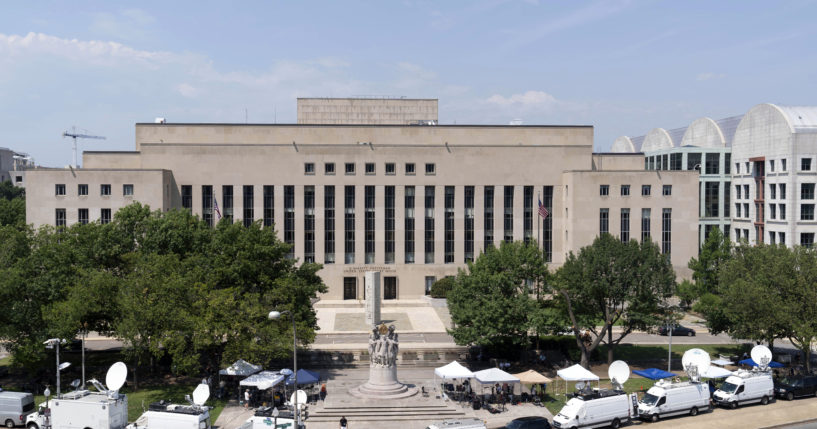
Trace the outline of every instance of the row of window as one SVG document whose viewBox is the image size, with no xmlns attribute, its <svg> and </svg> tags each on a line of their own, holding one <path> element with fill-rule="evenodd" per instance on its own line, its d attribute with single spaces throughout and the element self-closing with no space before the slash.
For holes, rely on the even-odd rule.
<svg viewBox="0 0 817 429">
<path fill-rule="evenodd" d="M 664 208 L 662 211 L 662 226 L 661 247 L 663 255 L 671 253 L 671 234 L 672 208 Z M 630 233 L 630 208 L 622 208 L 620 212 L 620 232 L 619 236 L 621 241 L 626 243 L 631 240 Z M 647 208 L 642 208 L 641 213 L 641 242 L 651 240 L 651 209 Z M 601 208 L 599 216 L 599 234 L 609 234 L 609 208 Z"/>
<path fill-rule="evenodd" d="M 336 167 L 334 162 L 324 163 L 324 175 L 336 175 Z M 404 175 L 416 175 L 416 163 L 404 163 Z M 352 162 L 348 163 L 344 163 L 344 174 L 349 175 L 356 175 L 356 164 Z M 376 175 L 376 163 L 364 163 L 364 171 L 366 175 Z M 314 175 L 316 171 L 314 162 L 308 162 L 304 164 L 304 174 L 309 175 Z M 386 175 L 396 175 L 396 163 L 385 163 L 384 168 Z M 436 175 L 436 164 L 432 163 L 425 163 L 425 175 Z"/>
<path fill-rule="evenodd" d="M 776 244 L 786 244 L 786 235 L 784 232 L 768 231 L 768 243 L 773 245 Z M 804 247 L 811 248 L 814 246 L 815 233 L 800 233 L 800 240 L 799 244 Z M 749 241 L 749 229 L 735 229 L 735 241 L 745 240 Z M 761 236 L 761 242 L 763 241 Z"/>
<path fill-rule="evenodd" d="M 112 186 L 109 184 L 100 184 L 100 196 L 110 196 L 112 191 Z M 78 184 L 77 195 L 80 196 L 85 196 L 89 195 L 89 184 Z M 67 195 L 66 190 L 66 184 L 55 184 L 55 196 L 63 196 Z M 123 184 L 123 196 L 134 196 L 134 184 Z"/>
<path fill-rule="evenodd" d="M 57 208 L 55 211 L 55 226 L 59 227 L 63 227 L 67 226 L 67 214 L 65 208 Z M 90 221 L 88 208 L 81 208 L 77 210 L 77 222 L 81 224 L 88 224 Z M 104 208 L 100 210 L 100 215 L 99 219 L 100 223 L 105 224 L 110 223 L 112 219 L 112 209 L 108 208 Z"/>
<path fill-rule="evenodd" d="M 685 169 L 683 163 L 683 153 L 669 153 L 671 154 L 654 155 L 645 157 L 645 170 L 667 170 L 671 171 L 688 170 L 701 170 L 702 153 L 686 153 L 686 164 Z M 720 153 L 706 153 L 704 160 L 703 170 L 705 174 L 721 174 Z M 723 174 L 730 174 L 731 156 L 730 152 L 724 155 L 724 170 Z"/>
<path fill-rule="evenodd" d="M 620 196 L 630 196 L 630 184 L 625 184 L 620 186 Z M 610 185 L 600 185 L 599 191 L 601 196 L 609 196 Z M 651 196 L 651 185 L 642 185 L 641 190 L 641 196 Z M 662 185 L 662 195 L 667 196 L 672 196 L 672 185 Z"/>
</svg>

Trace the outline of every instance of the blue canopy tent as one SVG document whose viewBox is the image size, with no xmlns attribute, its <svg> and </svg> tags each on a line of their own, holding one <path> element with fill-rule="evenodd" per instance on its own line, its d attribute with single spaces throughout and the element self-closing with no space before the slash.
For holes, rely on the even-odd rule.
<svg viewBox="0 0 817 429">
<path fill-rule="evenodd" d="M 746 365 L 754 367 L 758 366 L 759 365 L 750 358 L 739 361 L 740 366 L 741 365 Z M 785 366 L 784 365 L 778 362 L 772 361 L 767 365 L 771 368 L 782 368 Z"/>
<path fill-rule="evenodd" d="M 319 374 L 308 370 L 303 369 L 299 369 L 297 372 L 298 385 L 313 384 L 319 382 L 320 378 Z M 286 384 L 291 386 L 294 382 L 294 376 L 290 375 L 286 380 Z"/>
<path fill-rule="evenodd" d="M 634 370 L 633 373 L 649 379 L 656 380 L 675 377 L 676 375 L 672 373 L 655 368 L 649 368 L 644 370 Z"/>
</svg>

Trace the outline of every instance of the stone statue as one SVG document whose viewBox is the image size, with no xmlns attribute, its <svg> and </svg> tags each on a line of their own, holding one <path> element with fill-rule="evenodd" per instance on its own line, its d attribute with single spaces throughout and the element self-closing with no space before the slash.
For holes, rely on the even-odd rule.
<svg viewBox="0 0 817 429">
<path fill-rule="evenodd" d="M 379 336 L 377 327 L 374 327 L 371 332 L 369 336 L 368 344 L 368 348 L 370 360 L 371 363 L 375 363 L 375 353 Z"/>
<path fill-rule="evenodd" d="M 408 386 L 399 382 L 397 376 L 397 359 L 399 352 L 399 341 L 395 325 L 388 326 L 384 323 L 373 327 L 368 339 L 368 349 L 370 357 L 369 380 L 362 385 L 348 390 L 350 394 L 360 398 L 373 399 L 396 399 L 408 397 L 417 394 L 418 388 Z"/>
</svg>

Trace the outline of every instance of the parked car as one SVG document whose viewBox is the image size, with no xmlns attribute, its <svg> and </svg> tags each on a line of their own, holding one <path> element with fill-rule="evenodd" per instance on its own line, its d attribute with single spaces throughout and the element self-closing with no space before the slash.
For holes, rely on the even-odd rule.
<svg viewBox="0 0 817 429">
<path fill-rule="evenodd" d="M 672 336 L 695 336 L 696 334 L 694 330 L 690 328 L 685 327 L 681 325 L 675 325 L 672 329 Z M 666 326 L 662 326 L 658 331 L 660 335 L 665 336 L 669 334 L 669 331 Z"/>
<path fill-rule="evenodd" d="M 503 427 L 505 429 L 549 429 L 552 427 L 546 417 L 540 416 L 528 416 L 515 419 L 510 422 Z"/>
<path fill-rule="evenodd" d="M 817 375 L 804 375 L 799 376 L 788 376 L 774 380 L 774 390 L 776 396 L 785 398 L 788 400 L 792 400 L 796 397 L 815 395 L 817 395 Z"/>
</svg>

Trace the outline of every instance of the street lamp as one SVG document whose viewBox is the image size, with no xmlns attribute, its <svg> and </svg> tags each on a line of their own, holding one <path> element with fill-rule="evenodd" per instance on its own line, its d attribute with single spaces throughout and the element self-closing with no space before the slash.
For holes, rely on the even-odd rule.
<svg viewBox="0 0 817 429">
<path fill-rule="evenodd" d="M 53 338 L 52 339 L 46 340 L 43 344 L 49 349 L 56 348 L 56 381 L 57 397 L 60 398 L 60 371 L 68 367 L 71 364 L 65 365 L 60 365 L 59 354 L 59 347 L 61 343 L 64 344 L 67 342 L 63 339 Z"/>
<path fill-rule="evenodd" d="M 289 314 L 292 321 L 293 335 L 293 361 L 294 383 L 294 399 L 293 404 L 294 408 L 296 429 L 300 429 L 301 426 L 300 421 L 300 415 L 298 407 L 298 400 L 297 357 L 297 342 L 296 327 L 293 313 L 289 310 L 281 311 L 274 310 L 269 312 L 268 319 L 273 320 L 277 320 L 284 314 Z M 284 380 L 285 384 L 286 380 Z"/>
</svg>

